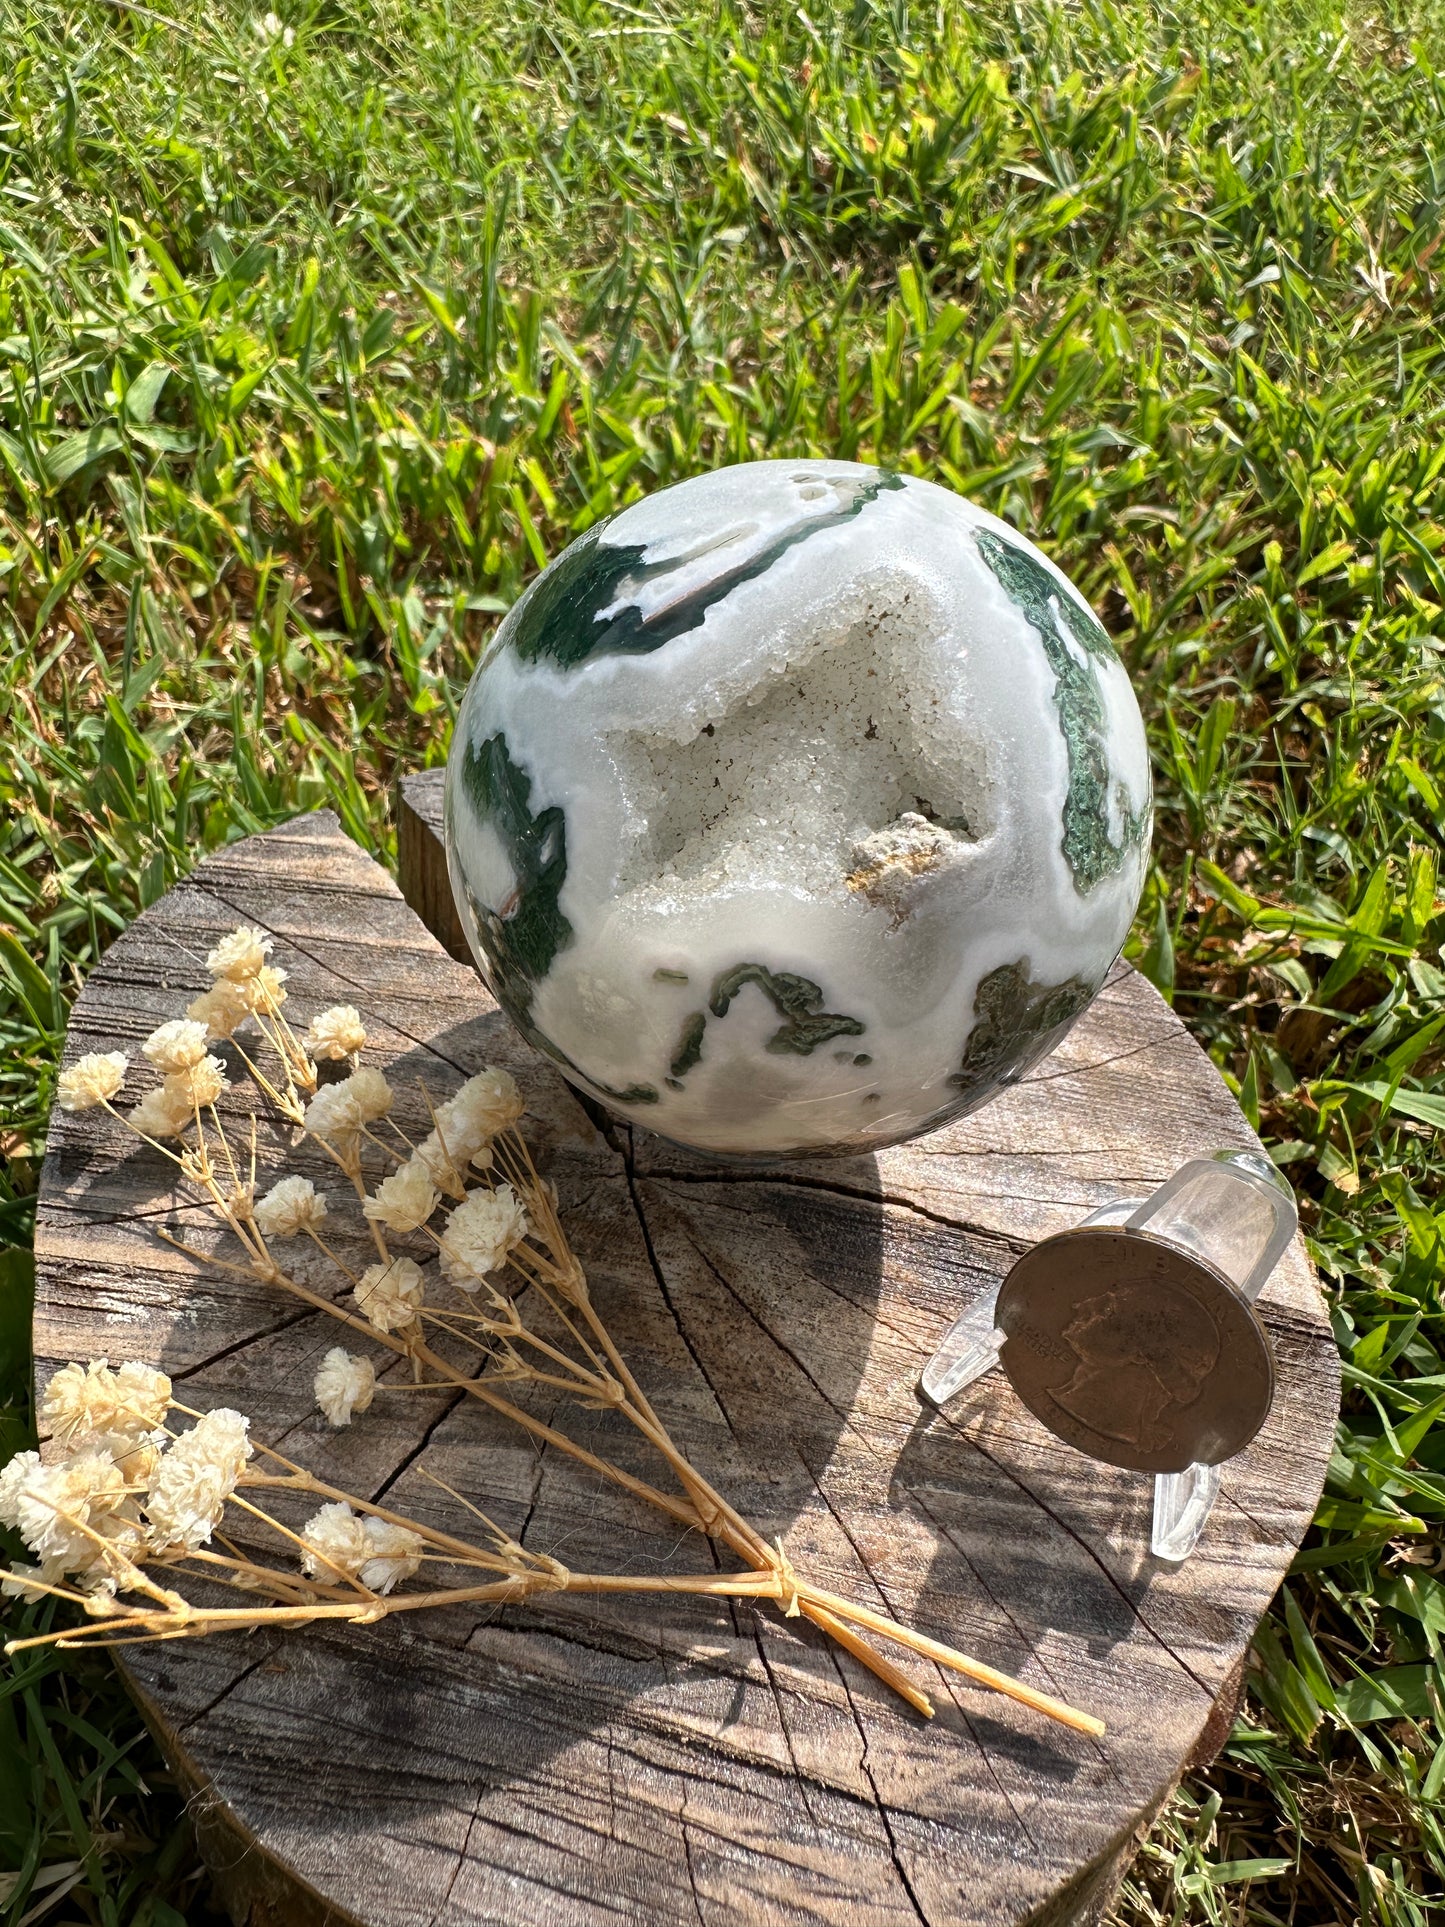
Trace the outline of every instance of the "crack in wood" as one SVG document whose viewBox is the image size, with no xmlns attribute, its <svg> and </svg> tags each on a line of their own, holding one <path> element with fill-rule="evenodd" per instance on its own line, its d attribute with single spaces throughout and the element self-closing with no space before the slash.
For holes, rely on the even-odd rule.
<svg viewBox="0 0 1445 1927">
<path fill-rule="evenodd" d="M 1153 1626 L 1101 1557 L 1082 1535 L 1060 1514 L 1043 1499 L 1009 1466 L 986 1450 L 976 1435 L 951 1425 L 955 1433 L 1014 1484 L 1071 1539 L 1097 1568 L 1128 1608 L 1132 1617 L 1182 1673 L 1194 1683 L 1212 1704 L 1214 1691 L 1172 1647 Z M 940 1414 L 948 1424 L 946 1415 Z"/>
<path fill-rule="evenodd" d="M 184 1383 L 211 1366 L 246 1351 L 252 1347 L 296 1326 L 317 1315 L 310 1307 L 303 1307 L 272 1325 L 221 1348 L 199 1361 L 168 1373 L 173 1384 Z"/>
<path fill-rule="evenodd" d="M 1038 1086 L 1068 1078 L 1079 1078 L 1149 1052 L 1162 1049 L 1176 1049 L 1182 1046 L 1193 1052 L 1198 1048 L 1184 1030 L 1161 1029 L 1160 1034 L 1118 1053 L 1080 1065 L 1066 1065 L 1055 1070 L 1032 1073 L 1020 1079 L 1017 1088 Z"/>
<path fill-rule="evenodd" d="M 202 1707 L 178 1724 L 177 1733 L 185 1734 L 209 1716 L 262 1666 L 272 1658 L 275 1650 L 275 1641 L 262 1654 L 246 1665 Z"/>
<path fill-rule="evenodd" d="M 889 1813 L 880 1791 L 870 1761 L 870 1743 L 867 1730 L 859 1712 L 836 1646 L 830 1641 L 828 1645 L 829 1654 L 845 1695 L 860 1741 L 859 1769 L 866 1779 L 872 1794 L 873 1808 L 883 1829 L 894 1874 L 906 1897 L 917 1921 L 924 1927 L 931 1927 L 900 1856 Z"/>
<path fill-rule="evenodd" d="M 874 1587 L 881 1605 L 894 1618 L 900 1618 L 898 1606 L 890 1596 L 883 1580 L 870 1563 L 851 1530 L 833 1504 L 820 1479 L 799 1450 L 798 1456 L 809 1476 L 815 1490 Z M 959 1698 L 953 1680 L 941 1669 L 935 1669 L 956 1711 L 964 1723 L 984 1765 L 1001 1796 L 1008 1805 L 1020 1830 L 1036 1853 L 1040 1845 L 1025 1821 L 978 1736 L 971 1717 Z M 1026 1648 L 1031 1642 L 1024 1639 Z"/>
<path fill-rule="evenodd" d="M 470 1844 L 480 1812 L 485 1786 L 479 1785 L 476 1790 L 471 1813 L 463 1840 L 457 1856 L 457 1863 L 452 1872 L 441 1900 L 427 1927 L 439 1927 L 450 1901 L 456 1882 L 468 1860 Z"/>
<path fill-rule="evenodd" d="M 706 1927 L 698 1889 L 686 1814 L 686 1793 L 679 1815 L 679 1823 L 690 1890 L 695 1915 L 698 1927 Z"/>
<path fill-rule="evenodd" d="M 785 1356 L 841 1425 L 871 1451 L 871 1444 L 864 1433 L 855 1425 L 851 1411 L 846 1411 L 833 1400 L 799 1355 L 774 1332 L 740 1293 L 687 1230 L 682 1234 L 711 1274 L 762 1334 Z"/>
<path fill-rule="evenodd" d="M 717 1409 L 731 1436 L 737 1441 L 737 1436 L 729 1416 L 718 1395 L 712 1380 L 685 1328 L 675 1306 L 665 1273 L 657 1254 L 650 1227 L 638 1196 L 630 1161 L 627 1167 L 628 1193 L 635 1211 L 650 1267 L 679 1338 L 708 1390 Z"/>
<path fill-rule="evenodd" d="M 640 1173 L 649 1183 L 706 1186 L 751 1186 L 766 1189 L 778 1187 L 824 1193 L 867 1205 L 892 1207 L 956 1233 L 962 1232 L 981 1244 L 991 1244 L 1017 1257 L 1033 1247 L 1029 1239 L 1011 1239 L 1004 1234 L 930 1208 L 902 1195 L 860 1188 L 799 1173 L 757 1173 L 702 1170 L 690 1173 L 665 1166 Z"/>
<path fill-rule="evenodd" d="M 458 1407 L 468 1395 L 458 1387 L 439 1412 L 435 1414 L 425 1427 L 422 1436 L 397 1465 L 371 1494 L 371 1504 L 379 1504 L 426 1449 L 437 1429 Z"/>
</svg>

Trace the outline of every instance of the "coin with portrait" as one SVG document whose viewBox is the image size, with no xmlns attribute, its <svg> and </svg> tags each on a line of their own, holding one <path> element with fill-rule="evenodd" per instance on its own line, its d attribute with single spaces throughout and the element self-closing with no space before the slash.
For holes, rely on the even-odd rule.
<svg viewBox="0 0 1445 1927">
<path fill-rule="evenodd" d="M 1117 1227 L 1086 1227 L 1045 1241 L 1019 1261 L 1001 1289 L 996 1318 L 1006 1337 L 1000 1361 L 1022 1400 L 1051 1432 L 1097 1459 L 1139 1471 L 1178 1472 L 1193 1463 L 1220 1463 L 1243 1448 L 1263 1424 L 1272 1400 L 1274 1371 L 1270 1346 L 1256 1315 L 1225 1276 L 1205 1261 L 1145 1233 Z"/>
</svg>

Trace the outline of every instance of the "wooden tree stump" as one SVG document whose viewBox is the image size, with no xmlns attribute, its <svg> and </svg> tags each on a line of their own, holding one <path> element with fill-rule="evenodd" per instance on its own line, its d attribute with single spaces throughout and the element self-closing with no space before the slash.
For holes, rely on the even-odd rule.
<svg viewBox="0 0 1445 1927">
<path fill-rule="evenodd" d="M 272 931 L 301 1017 L 337 1000 L 358 1005 L 411 1124 L 425 1116 L 417 1080 L 442 1093 L 487 1061 L 513 1070 L 601 1307 L 649 1396 L 695 1462 L 803 1571 L 1109 1720 L 1107 1738 L 1091 1741 L 947 1674 L 926 1679 L 939 1716 L 927 1724 L 802 1621 L 747 1603 L 676 1597 L 553 1603 L 126 1649 L 118 1655 L 131 1689 L 194 1796 L 204 1844 L 238 1919 L 263 1927 L 361 1921 L 380 1927 L 522 1926 L 873 1927 L 1098 1919 L 1139 1836 L 1184 1769 L 1223 1738 L 1249 1638 L 1306 1530 L 1323 1478 L 1339 1391 L 1336 1352 L 1302 1245 L 1291 1250 L 1262 1299 L 1280 1362 L 1280 1394 L 1267 1428 L 1234 1464 L 1198 1555 L 1176 1570 L 1147 1555 L 1151 1481 L 1085 1461 L 1042 1432 L 996 1374 L 935 1415 L 914 1394 L 919 1369 L 958 1308 L 1029 1246 L 1123 1189 L 1146 1189 L 1198 1150 L 1256 1142 L 1212 1067 L 1148 984 L 1122 965 L 1059 1052 L 975 1118 L 877 1158 L 773 1166 L 717 1165 L 596 1118 L 506 1023 L 476 978 L 410 912 L 392 881 L 320 813 L 218 852 L 116 941 L 77 1002 L 68 1050 L 131 1049 L 202 987 L 208 946 L 242 919 Z M 335 1325 L 220 1265 L 194 1266 L 153 1234 L 170 1221 L 216 1250 L 220 1239 L 159 1158 L 97 1111 L 54 1119 L 38 1219 L 37 1375 L 97 1354 L 163 1364 L 187 1404 L 238 1406 L 262 1437 L 336 1483 L 427 1517 L 437 1508 L 429 1467 L 525 1541 L 576 1566 L 711 1570 L 713 1551 L 450 1391 L 386 1398 L 336 1434 L 313 1409 L 312 1376 Z M 406 894 L 439 918 L 436 778 L 406 785 Z M 569 1418 L 640 1470 L 652 1469 L 605 1413 Z M 281 1165 L 280 1145 L 262 1144 L 263 1177 Z"/>
</svg>

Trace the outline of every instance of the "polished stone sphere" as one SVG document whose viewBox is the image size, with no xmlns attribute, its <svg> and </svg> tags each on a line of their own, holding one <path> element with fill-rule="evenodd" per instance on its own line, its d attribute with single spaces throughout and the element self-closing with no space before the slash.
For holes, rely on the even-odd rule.
<svg viewBox="0 0 1445 1927">
<path fill-rule="evenodd" d="M 761 1156 L 862 1152 L 927 1131 L 983 1102 L 1053 1047 L 1096 992 L 1133 919 L 1148 857 L 1152 794 L 1143 726 L 1128 676 L 1097 617 L 1065 577 L 1013 528 L 933 483 L 849 462 L 794 460 L 732 466 L 660 491 L 587 530 L 539 576 L 497 629 L 466 692 L 447 769 L 447 840 L 452 889 L 478 965 L 503 1008 L 578 1087 L 633 1122 L 704 1151 Z"/>
</svg>

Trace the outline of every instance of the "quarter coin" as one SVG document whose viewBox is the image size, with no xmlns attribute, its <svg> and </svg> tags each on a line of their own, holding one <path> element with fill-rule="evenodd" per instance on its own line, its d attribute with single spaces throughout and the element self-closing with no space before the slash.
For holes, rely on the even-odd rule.
<svg viewBox="0 0 1445 1927">
<path fill-rule="evenodd" d="M 996 1320 L 1006 1336 L 999 1360 L 1024 1405 L 1055 1435 L 1098 1460 L 1130 1469 L 1158 1473 L 1181 1472 L 1193 1463 L 1215 1464 L 1235 1455 L 1255 1436 L 1269 1412 L 1275 1382 L 1272 1350 L 1259 1317 L 1220 1270 L 1143 1231 L 1101 1226 L 1080 1228 L 1043 1241 L 1017 1263 L 1000 1289 Z"/>
</svg>

